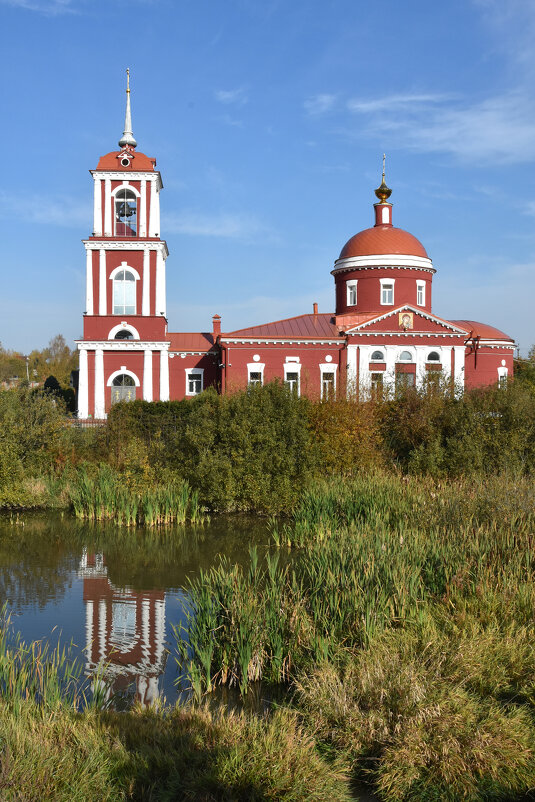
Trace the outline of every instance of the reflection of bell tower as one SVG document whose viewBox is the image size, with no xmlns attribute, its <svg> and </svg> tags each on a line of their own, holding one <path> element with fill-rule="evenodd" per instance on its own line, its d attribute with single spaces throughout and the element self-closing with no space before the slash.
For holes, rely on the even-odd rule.
<svg viewBox="0 0 535 802">
<path fill-rule="evenodd" d="M 120 149 L 103 156 L 92 173 L 94 184 L 94 211 L 93 234 L 84 243 L 86 251 L 86 308 L 84 318 L 83 339 L 77 342 L 80 355 L 78 414 L 80 418 L 105 418 L 112 402 L 137 398 L 148 400 L 169 400 L 168 341 L 167 334 L 165 264 L 168 253 L 166 243 L 160 237 L 160 216 L 159 193 L 163 186 L 154 160 L 136 150 L 137 144 L 132 131 L 129 78 L 127 69 L 126 109 L 124 132 L 118 144 Z"/>
<path fill-rule="evenodd" d="M 109 580 L 103 554 L 89 554 L 84 550 L 78 572 L 83 579 L 83 595 L 86 617 L 86 672 L 88 676 L 99 675 L 107 686 L 107 695 L 124 691 L 135 681 L 135 699 L 147 705 L 156 701 L 159 695 L 158 679 L 164 672 L 166 659 L 165 640 L 165 595 L 163 591 L 134 591 L 130 589 L 118 589 Z"/>
</svg>

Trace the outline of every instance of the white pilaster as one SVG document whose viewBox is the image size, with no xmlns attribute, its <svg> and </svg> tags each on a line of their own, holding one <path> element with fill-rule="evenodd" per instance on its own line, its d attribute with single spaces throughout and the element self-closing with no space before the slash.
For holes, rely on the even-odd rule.
<svg viewBox="0 0 535 802">
<path fill-rule="evenodd" d="M 111 237 L 113 232 L 112 231 L 112 216 L 111 193 L 111 178 L 105 178 L 105 196 L 104 198 L 105 202 L 104 225 L 104 235 Z"/>
<path fill-rule="evenodd" d="M 166 303 L 165 266 L 165 262 L 162 250 L 160 247 L 157 251 L 156 274 L 156 303 L 155 314 L 166 316 Z"/>
<path fill-rule="evenodd" d="M 148 401 L 153 401 L 153 357 L 152 350 L 148 349 L 144 349 L 144 361 L 143 384 L 143 400 Z"/>
<path fill-rule="evenodd" d="M 160 401 L 169 401 L 169 371 L 168 350 L 160 350 Z"/>
<path fill-rule="evenodd" d="M 393 396 L 395 392 L 396 356 L 400 346 L 392 345 L 384 347 L 386 360 L 385 363 L 385 373 L 383 379 L 383 385 L 384 391 L 387 391 L 387 396 Z"/>
<path fill-rule="evenodd" d="M 106 417 L 105 408 L 105 397 L 104 374 L 104 367 L 103 348 L 97 348 L 95 352 L 95 411 L 94 415 L 95 419 L 103 419 Z"/>
<path fill-rule="evenodd" d="M 151 180 L 151 197 L 150 204 L 149 227 L 149 237 L 155 237 L 159 236 L 160 228 L 160 209 L 158 187 L 155 178 Z"/>
<path fill-rule="evenodd" d="M 93 315 L 93 266 L 92 268 L 93 251 L 89 249 L 86 252 L 86 308 L 85 310 L 87 315 Z"/>
<path fill-rule="evenodd" d="M 465 346 L 454 346 L 454 392 L 459 395 L 464 391 L 464 376 L 465 354 Z"/>
<path fill-rule="evenodd" d="M 100 249 L 99 254 L 99 315 L 107 315 L 107 297 L 106 274 L 106 252 L 104 249 Z"/>
<path fill-rule="evenodd" d="M 96 236 L 102 236 L 102 203 L 101 178 L 97 176 L 94 176 L 94 215 L 93 234 Z"/>
<path fill-rule="evenodd" d="M 357 370 L 356 366 L 357 362 L 357 356 L 358 346 L 354 345 L 347 345 L 347 397 L 351 398 L 355 396 L 357 383 Z"/>
<path fill-rule="evenodd" d="M 370 346 L 366 345 L 359 345 L 359 399 L 364 400 L 369 397 L 370 385 L 370 373 L 368 369 L 370 350 Z"/>
<path fill-rule="evenodd" d="M 146 316 L 150 315 L 150 252 L 148 248 L 144 249 L 143 262 L 142 294 L 142 315 Z"/>
<path fill-rule="evenodd" d="M 424 388 L 426 379 L 426 361 L 429 350 L 429 345 L 423 346 L 416 346 L 416 389 L 420 390 Z"/>
<path fill-rule="evenodd" d="M 88 417 L 89 412 L 88 407 L 89 388 L 88 385 L 88 351 L 84 349 L 79 351 L 79 373 L 78 396 L 78 418 L 84 419 Z"/>
<path fill-rule="evenodd" d="M 147 183 L 144 179 L 140 183 L 140 198 L 139 221 L 139 237 L 147 237 L 147 202 L 146 204 L 147 197 L 146 195 Z"/>
</svg>

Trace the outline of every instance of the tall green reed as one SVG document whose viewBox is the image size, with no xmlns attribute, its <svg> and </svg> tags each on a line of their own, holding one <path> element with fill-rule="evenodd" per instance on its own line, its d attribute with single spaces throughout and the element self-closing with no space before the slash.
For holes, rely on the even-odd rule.
<svg viewBox="0 0 535 802">
<path fill-rule="evenodd" d="M 102 521 L 111 519 L 121 525 L 132 526 L 138 524 L 148 526 L 159 526 L 175 523 L 182 524 L 189 520 L 193 523 L 200 524 L 206 520 L 205 510 L 199 504 L 198 492 L 193 490 L 186 481 L 178 480 L 172 484 L 146 487 L 140 491 L 134 488 L 129 487 L 124 478 L 107 465 L 101 465 L 94 475 L 89 475 L 85 468 L 79 468 L 69 486 L 69 493 L 73 509 L 77 518 Z"/>
</svg>

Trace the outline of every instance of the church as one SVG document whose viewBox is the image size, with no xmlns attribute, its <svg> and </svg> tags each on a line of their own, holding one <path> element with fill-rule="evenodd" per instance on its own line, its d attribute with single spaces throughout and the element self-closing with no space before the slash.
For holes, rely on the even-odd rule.
<svg viewBox="0 0 535 802">
<path fill-rule="evenodd" d="M 509 336 L 493 326 L 470 320 L 446 320 L 432 313 L 432 281 L 436 270 L 421 241 L 393 224 L 393 209 L 384 173 L 373 206 L 373 225 L 352 236 L 343 246 L 331 272 L 334 279 L 334 312 L 320 312 L 315 303 L 311 313 L 225 332 L 218 314 L 213 315 L 211 332 L 169 332 L 166 311 L 166 264 L 168 249 L 160 228 L 160 195 L 163 185 L 155 160 L 138 151 L 132 129 L 129 82 L 127 78 L 125 128 L 117 149 L 101 157 L 92 175 L 94 194 L 92 235 L 84 242 L 86 254 L 86 295 L 82 339 L 77 342 L 79 356 L 78 418 L 105 419 L 112 403 L 137 399 L 167 401 L 192 397 L 213 386 L 220 394 L 279 379 L 292 391 L 318 400 L 346 394 L 362 400 L 375 396 L 389 397 L 402 387 L 422 388 L 441 381 L 452 383 L 456 391 L 506 381 L 512 374 L 515 343 Z"/>
</svg>

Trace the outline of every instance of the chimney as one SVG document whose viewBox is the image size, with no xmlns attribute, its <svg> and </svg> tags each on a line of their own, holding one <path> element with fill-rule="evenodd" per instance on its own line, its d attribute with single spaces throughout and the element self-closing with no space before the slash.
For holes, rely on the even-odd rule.
<svg viewBox="0 0 535 802">
<path fill-rule="evenodd" d="M 315 302 L 313 304 L 313 314 L 316 315 L 318 314 L 318 304 L 319 303 Z"/>
<path fill-rule="evenodd" d="M 220 335 L 221 331 L 221 317 L 217 314 L 215 314 L 212 319 L 213 327 L 213 336 L 215 342 L 216 338 Z"/>
</svg>

